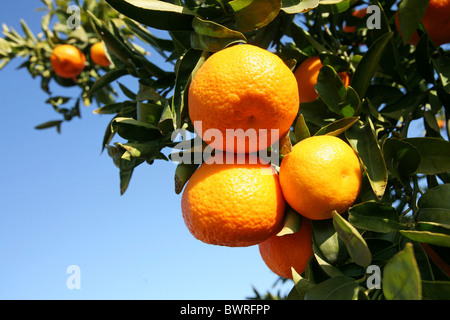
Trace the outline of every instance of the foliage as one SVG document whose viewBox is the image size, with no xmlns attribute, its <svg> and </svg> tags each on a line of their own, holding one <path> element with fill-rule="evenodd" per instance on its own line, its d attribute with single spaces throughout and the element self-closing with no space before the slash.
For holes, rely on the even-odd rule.
<svg viewBox="0 0 450 320">
<path fill-rule="evenodd" d="M 356 203 L 343 215 L 335 213 L 332 219 L 313 222 L 314 255 L 303 274 L 294 274 L 294 285 L 286 299 L 450 299 L 450 274 L 445 272 L 450 262 L 450 149 L 448 120 L 450 116 L 450 51 L 433 44 L 417 18 L 424 14 L 428 1 L 403 1 L 401 9 L 415 14 L 405 14 L 401 26 L 404 34 L 411 34 L 417 29 L 421 37 L 416 47 L 408 44 L 396 29 L 394 19 L 399 1 L 280 0 L 276 1 L 252 0 L 205 0 L 147 1 L 129 0 L 85 1 L 81 7 L 82 29 L 71 30 L 66 27 L 68 1 L 43 0 L 47 10 L 42 23 L 43 33 L 36 38 L 23 21 L 24 37 L 8 27 L 3 27 L 4 38 L 0 40 L 0 61 L 2 66 L 15 57 L 27 58 L 24 65 L 33 77 L 41 77 L 42 89 L 50 94 L 48 102 L 67 120 L 79 115 L 78 106 L 80 100 L 89 105 L 94 97 L 100 106 L 93 113 L 111 115 L 112 119 L 102 140 L 102 144 L 119 169 L 121 193 L 125 192 L 134 169 L 144 163 L 151 164 L 156 160 L 168 160 L 163 150 L 173 150 L 175 143 L 171 135 L 179 129 L 194 131 L 187 112 L 187 89 L 194 73 L 210 54 L 235 43 L 251 43 L 275 52 L 293 69 L 309 56 L 318 55 L 325 66 L 321 70 L 316 87 L 320 98 L 308 103 L 301 103 L 299 115 L 288 138 L 292 145 L 311 135 L 330 134 L 346 139 L 359 155 L 364 172 L 364 183 Z M 90 64 L 74 84 L 58 79 L 50 69 L 48 59 L 52 47 L 59 43 L 73 43 L 84 50 L 99 39 L 104 40 L 113 64 L 104 70 Z M 51 96 L 49 85 L 51 79 L 61 85 L 79 86 L 80 94 L 75 107 L 69 109 L 60 107 L 70 98 Z M 128 100 L 116 102 L 112 84 L 125 75 L 132 75 L 139 83 L 139 91 L 135 93 L 120 85 Z M 145 57 L 145 51 L 134 43 L 136 38 L 174 65 L 173 70 L 163 70 Z M 371 14 L 359 20 L 352 16 L 353 9 L 373 5 L 380 9 L 377 28 L 369 29 Z M 179 193 L 198 165 L 180 164 L 175 173 L 175 192 Z M 381 269 L 381 288 L 370 286 L 372 265 Z M 422 137 L 410 137 L 410 125 L 416 121 L 423 122 L 424 130 Z M 336 74 L 345 70 L 352 76 L 350 85 L 346 89 Z M 167 30 L 167 38 L 158 38 L 151 33 L 152 29 Z M 346 24 L 357 26 L 353 33 L 343 31 Z M 255 298 L 276 298 L 273 294 L 262 295 L 255 291 Z M 61 124 L 59 120 L 37 126 L 41 128 Z M 49 30 L 50 20 L 54 15 L 60 20 Z M 439 128 L 438 121 L 446 118 L 446 129 Z M 115 137 L 125 141 L 111 144 Z M 198 150 L 174 150 L 193 153 Z M 437 254 L 442 260 L 433 259 Z"/>
</svg>

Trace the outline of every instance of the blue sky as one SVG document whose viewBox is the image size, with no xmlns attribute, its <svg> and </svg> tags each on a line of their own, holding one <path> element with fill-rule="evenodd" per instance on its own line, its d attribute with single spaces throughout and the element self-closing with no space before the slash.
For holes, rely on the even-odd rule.
<svg viewBox="0 0 450 320">
<path fill-rule="evenodd" d="M 244 248 L 232 248 L 207 245 L 193 238 L 185 226 L 182 217 L 180 204 L 181 196 L 174 193 L 173 178 L 175 166 L 172 162 L 157 162 L 152 166 L 142 165 L 136 169 L 129 188 L 122 197 L 119 191 L 119 172 L 106 153 L 100 154 L 102 138 L 110 117 L 92 114 L 95 106 L 82 107 L 82 117 L 63 124 L 61 135 L 53 129 L 39 131 L 33 128 L 44 121 L 61 119 L 45 101 L 47 96 L 40 88 L 39 79 L 33 80 L 25 69 L 15 70 L 24 60 L 17 59 L 0 71 L 0 89 L 2 117 L 0 128 L 3 149 L 0 161 L 0 194 L 2 205 L 0 216 L 0 299 L 244 299 L 253 294 L 253 285 L 260 293 L 270 289 L 277 278 L 264 264 L 256 246 Z M 12 27 L 21 32 L 20 19 L 24 19 L 35 33 L 40 32 L 41 13 L 34 10 L 42 5 L 39 0 L 5 1 L 0 12 L 0 22 Z M 68 289 L 66 283 L 69 275 L 66 271 L 71 264 L 80 268 L 80 289 Z M 137 91 L 137 81 L 131 78 L 124 78 L 120 81 L 132 90 Z M 53 81 L 50 88 L 63 95 L 70 95 L 70 89 L 58 88 Z M 158 56 L 154 54 L 154 62 L 158 63 Z"/>
</svg>

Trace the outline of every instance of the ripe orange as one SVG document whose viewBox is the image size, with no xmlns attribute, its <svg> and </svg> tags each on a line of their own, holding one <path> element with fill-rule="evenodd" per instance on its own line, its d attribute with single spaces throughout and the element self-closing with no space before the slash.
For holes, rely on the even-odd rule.
<svg viewBox="0 0 450 320">
<path fill-rule="evenodd" d="M 274 235 L 267 240 L 259 244 L 259 250 L 262 258 L 267 266 L 276 274 L 282 277 L 292 279 L 292 267 L 300 275 L 306 268 L 308 261 L 313 254 L 312 242 L 311 221 L 303 217 L 301 228 L 296 233 L 280 236 Z"/>
<path fill-rule="evenodd" d="M 295 71 L 294 74 L 297 80 L 300 102 L 302 103 L 306 102 L 310 102 L 314 100 L 318 97 L 318 94 L 314 87 L 316 85 L 318 76 L 323 64 L 318 56 L 314 56 L 308 58 L 300 64 Z M 338 74 L 342 81 L 346 88 L 350 82 L 350 77 L 346 71 L 338 73 Z"/>
<path fill-rule="evenodd" d="M 364 18 L 367 14 L 367 8 L 361 8 L 363 9 L 355 10 L 352 14 L 352 16 L 360 19 Z M 351 26 L 345 25 L 343 29 L 345 33 L 351 33 L 355 32 L 356 28 L 356 26 Z"/>
<path fill-rule="evenodd" d="M 285 206 L 285 202 L 281 191 L 277 172 L 268 164 L 250 164 L 247 160 L 246 164 L 230 164 L 226 163 L 220 164 L 202 164 L 194 173 L 188 182 L 182 196 L 182 212 L 185 223 L 192 235 L 200 241 L 210 244 L 234 247 L 241 247 L 255 245 L 265 240 L 281 229 Z"/>
<path fill-rule="evenodd" d="M 297 115 L 299 104 L 296 80 L 292 72 L 278 56 L 266 50 L 253 45 L 245 44 L 239 44 L 224 49 L 211 55 L 202 65 L 196 73 L 189 88 L 188 100 L 189 106 L 189 115 L 197 132 L 204 141 L 214 148 L 230 152 L 252 152 L 264 149 L 276 142 L 277 135 L 272 134 L 271 129 L 277 130 L 279 137 L 287 133 Z M 226 138 L 232 137 L 235 133 L 234 145 L 226 144 Z M 246 138 L 253 133 L 254 140 Z M 211 137 L 210 132 L 218 133 Z M 223 138 L 217 139 L 219 133 Z"/>
<path fill-rule="evenodd" d="M 427 10 L 422 20 L 422 23 L 434 44 L 438 46 L 450 42 L 450 0 L 430 0 Z M 416 31 L 408 42 L 413 45 L 417 45 L 419 40 L 419 36 Z M 397 11 L 395 18 L 396 28 L 401 35 L 401 30 L 400 30 L 398 13 Z"/>
<path fill-rule="evenodd" d="M 336 137 L 327 135 L 308 137 L 294 145 L 291 151 L 282 160 L 279 173 L 281 187 L 286 201 L 292 208 L 303 216 L 313 220 L 319 220 L 331 218 L 333 209 L 342 214 L 354 203 L 361 187 L 362 175 L 359 160 L 354 150 L 342 140 Z"/>
<path fill-rule="evenodd" d="M 51 64 L 54 71 L 57 75 L 63 78 L 73 78 L 79 75 L 83 70 L 85 68 L 86 58 L 83 52 L 76 47 L 72 45 L 66 44 L 55 46 L 50 57 Z"/>
<path fill-rule="evenodd" d="M 103 67 L 108 67 L 111 63 L 106 55 L 104 46 L 103 42 L 98 42 L 93 45 L 92 46 L 90 50 L 90 56 L 93 62 Z"/>
</svg>

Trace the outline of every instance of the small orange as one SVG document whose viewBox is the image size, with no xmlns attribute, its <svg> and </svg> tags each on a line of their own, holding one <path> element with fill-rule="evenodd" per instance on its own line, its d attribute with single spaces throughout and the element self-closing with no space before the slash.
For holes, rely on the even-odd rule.
<svg viewBox="0 0 450 320">
<path fill-rule="evenodd" d="M 285 278 L 292 279 L 292 268 L 299 274 L 303 273 L 309 260 L 313 255 L 311 221 L 305 218 L 302 219 L 302 224 L 299 230 L 292 234 L 288 234 L 280 236 L 274 235 L 267 240 L 259 244 L 259 250 L 262 258 L 268 268 L 278 275 Z"/>
<path fill-rule="evenodd" d="M 367 8 L 361 8 L 363 9 L 355 10 L 352 14 L 352 16 L 360 19 L 364 18 L 367 14 Z M 354 26 L 345 25 L 343 29 L 345 33 L 351 33 L 355 32 L 356 28 L 356 26 L 352 25 Z"/>
<path fill-rule="evenodd" d="M 314 101 L 318 96 L 318 94 L 314 87 L 316 85 L 318 76 L 323 64 L 318 56 L 314 56 L 308 58 L 299 65 L 295 71 L 294 74 L 297 80 L 300 101 L 301 103 Z M 346 88 L 350 82 L 350 78 L 347 72 L 346 71 L 338 73 L 338 75 Z"/>
<path fill-rule="evenodd" d="M 288 132 L 297 115 L 299 106 L 297 84 L 294 75 L 281 58 L 269 51 L 250 44 L 239 44 L 228 47 L 213 54 L 204 62 L 195 74 L 189 88 L 188 94 L 189 116 L 201 138 L 213 148 L 229 152 L 243 152 L 248 153 L 264 149 L 276 142 L 278 137 L 282 136 Z M 221 138 L 217 140 L 217 135 L 211 136 L 212 129 L 219 134 Z M 234 143 L 226 143 L 227 138 L 233 138 Z M 272 134 L 272 129 L 276 131 L 277 135 Z"/>
<path fill-rule="evenodd" d="M 247 161 L 241 165 L 237 161 L 233 163 L 211 164 L 204 163 L 196 170 L 188 182 L 182 195 L 182 212 L 185 223 L 192 235 L 197 239 L 208 244 L 236 247 L 242 247 L 255 245 L 267 239 L 281 229 L 285 207 L 285 203 L 279 183 L 278 175 L 271 165 L 259 163 L 252 164 Z"/>
<path fill-rule="evenodd" d="M 108 58 L 105 52 L 105 50 L 103 42 L 98 42 L 93 45 L 92 46 L 90 50 L 90 56 L 93 62 L 103 67 L 108 67 L 111 63 Z"/>
<path fill-rule="evenodd" d="M 54 71 L 59 77 L 71 79 L 79 75 L 83 70 L 85 68 L 86 58 L 83 52 L 76 47 L 72 45 L 67 44 L 63 44 L 55 47 L 50 57 L 51 64 Z"/>
<path fill-rule="evenodd" d="M 422 19 L 422 23 L 434 44 L 438 46 L 450 42 L 450 0 L 430 0 L 426 13 Z M 419 36 L 416 31 L 408 42 L 412 45 L 417 45 L 419 40 Z M 399 19 L 398 10 L 395 16 L 395 22 L 397 30 L 401 36 L 400 24 Z"/>
<path fill-rule="evenodd" d="M 338 137 L 327 135 L 320 135 L 307 138 L 294 145 L 291 151 L 282 160 L 279 171 L 280 183 L 286 201 L 292 208 L 303 216 L 313 220 L 331 219 L 333 210 L 343 213 L 353 204 L 360 191 L 362 179 L 362 174 L 358 157 L 351 147 Z"/>
</svg>

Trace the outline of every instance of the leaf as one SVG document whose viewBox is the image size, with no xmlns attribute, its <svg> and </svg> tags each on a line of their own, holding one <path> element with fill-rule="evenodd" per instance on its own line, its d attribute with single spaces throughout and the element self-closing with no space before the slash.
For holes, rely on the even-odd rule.
<svg viewBox="0 0 450 320">
<path fill-rule="evenodd" d="M 192 24 L 194 31 L 191 35 L 191 46 L 195 49 L 216 52 L 232 44 L 239 43 L 246 43 L 247 41 L 246 37 L 241 33 L 230 29 L 212 21 L 203 20 L 197 17 L 195 17 Z"/>
<path fill-rule="evenodd" d="M 176 168 L 175 173 L 174 181 L 175 183 L 175 193 L 179 195 L 182 191 L 185 185 L 188 181 L 192 175 L 197 169 L 199 165 L 197 164 L 191 164 L 179 163 Z"/>
<path fill-rule="evenodd" d="M 125 69 L 112 69 L 96 80 L 91 89 L 87 92 L 86 96 L 91 96 L 98 90 L 106 86 L 112 82 L 125 75 L 128 74 L 127 70 Z"/>
<path fill-rule="evenodd" d="M 347 129 L 345 133 L 348 140 L 353 148 L 358 154 L 363 164 L 363 168 L 367 175 L 372 188 L 378 199 L 382 198 L 385 192 L 388 176 L 386 165 L 375 135 L 373 125 L 369 117 L 365 125 L 356 124 Z"/>
<path fill-rule="evenodd" d="M 118 133 L 121 137 L 128 140 L 143 141 L 147 141 L 154 140 L 160 137 L 161 135 L 157 126 L 152 124 L 135 120 L 136 119 L 122 117 L 118 117 L 113 120 L 111 126 L 113 131 Z"/>
<path fill-rule="evenodd" d="M 332 219 L 328 219 L 324 220 L 320 220 L 312 221 L 312 232 L 314 252 L 328 262 L 329 264 L 334 265 L 341 263 L 348 258 L 348 253 L 345 245 L 339 237 L 337 232 L 334 226 Z"/>
<path fill-rule="evenodd" d="M 285 211 L 284 218 L 283 227 L 277 234 L 277 236 L 281 236 L 289 234 L 292 234 L 296 232 L 301 228 L 302 222 L 302 216 L 291 208 L 292 207 L 287 206 Z"/>
<path fill-rule="evenodd" d="M 375 202 L 364 202 L 366 203 L 361 203 L 354 206 L 349 209 L 349 222 L 355 227 L 372 231 L 384 233 L 393 232 L 406 228 L 406 225 L 401 224 L 398 216 L 394 207 L 390 206 L 391 205 Z"/>
<path fill-rule="evenodd" d="M 61 120 L 57 120 L 53 121 L 48 121 L 39 125 L 35 126 L 35 129 L 45 129 L 53 127 L 56 127 L 58 133 L 62 132 L 61 131 L 61 125 L 63 121 Z"/>
<path fill-rule="evenodd" d="M 328 65 L 324 65 L 321 69 L 318 76 L 317 81 L 314 87 L 318 93 L 320 97 L 327 105 L 330 109 L 340 115 L 340 110 L 338 105 L 344 101 L 346 96 L 346 89 L 342 81 L 336 72 L 332 67 Z"/>
<path fill-rule="evenodd" d="M 340 238 L 346 246 L 349 254 L 355 263 L 361 266 L 366 267 L 371 264 L 371 253 L 364 238 L 360 234 L 349 222 L 344 219 L 335 211 L 333 213 L 333 224 Z"/>
<path fill-rule="evenodd" d="M 384 296 L 389 300 L 421 300 L 422 294 L 421 279 L 417 263 L 415 259 L 412 243 L 407 243 L 404 249 L 398 253 L 386 263 L 383 272 L 383 284 L 382 288 Z"/>
<path fill-rule="evenodd" d="M 288 14 L 294 14 L 306 12 L 311 10 L 315 8 L 319 5 L 319 0 L 283 0 L 281 10 Z"/>
<path fill-rule="evenodd" d="M 347 88 L 345 100 L 338 105 L 338 107 L 340 110 L 340 114 L 341 114 L 345 117 L 352 117 L 360 113 L 361 107 L 361 100 L 355 90 L 350 86 L 347 87 Z"/>
<path fill-rule="evenodd" d="M 353 278 L 346 276 L 338 276 L 327 280 L 322 282 L 307 290 L 305 294 L 305 300 L 354 300 L 358 297 L 359 285 Z"/>
<path fill-rule="evenodd" d="M 364 55 L 355 71 L 355 72 L 351 80 L 351 85 L 355 90 L 360 97 L 364 97 L 371 82 L 373 76 L 378 66 L 378 62 L 379 62 L 383 54 L 385 48 L 388 43 L 393 35 L 394 33 L 390 32 L 381 36 L 376 40 L 372 44 Z"/>
<path fill-rule="evenodd" d="M 321 128 L 320 130 L 315 133 L 315 135 L 327 135 L 338 136 L 343 133 L 354 124 L 359 120 L 359 117 L 347 117 L 349 118 L 345 118 L 337 120 L 330 124 L 326 126 Z"/>
<path fill-rule="evenodd" d="M 420 24 L 427 10 L 429 0 L 402 0 L 399 4 L 398 12 L 399 24 L 404 44 L 408 43 L 411 38 Z"/>
<path fill-rule="evenodd" d="M 389 138 L 384 141 L 382 149 L 386 165 L 388 170 L 396 177 L 400 180 L 405 177 L 416 172 L 421 160 L 420 152 L 413 145 L 403 140 L 393 138 Z"/>
<path fill-rule="evenodd" d="M 428 281 L 422 280 L 422 298 L 425 300 L 450 300 L 450 282 L 448 281 Z"/>
<path fill-rule="evenodd" d="M 441 233 L 438 233 L 427 231 L 405 230 L 400 230 L 401 234 L 409 239 L 420 242 L 446 247 L 450 247 L 450 235 Z"/>
<path fill-rule="evenodd" d="M 264 27 L 270 23 L 278 14 L 282 5 L 282 1 L 280 0 L 267 1 L 263 0 L 233 0 L 227 3 L 234 12 L 236 20 L 237 30 L 243 32 L 247 32 Z"/>
<path fill-rule="evenodd" d="M 448 172 L 450 172 L 450 142 L 439 138 L 427 137 L 423 138 L 407 138 L 402 140 L 414 146 L 418 151 L 420 155 L 421 160 L 417 169 L 414 173 L 421 173 L 430 175 Z"/>
<path fill-rule="evenodd" d="M 126 16 L 136 21 L 153 28 L 165 30 L 192 30 L 191 24 L 195 14 L 184 7 L 163 1 L 151 0 L 106 0 L 112 7 Z"/>
<path fill-rule="evenodd" d="M 439 186 L 438 186 L 429 190 L 423 194 L 421 198 L 419 199 L 418 204 L 419 209 L 431 208 L 435 208 L 450 209 L 450 201 L 448 201 L 450 198 L 450 184 L 444 184 Z"/>
<path fill-rule="evenodd" d="M 450 59 L 448 56 L 442 55 L 432 60 L 437 72 L 442 83 L 443 89 L 444 89 L 446 93 L 450 93 Z"/>
<path fill-rule="evenodd" d="M 306 124 L 304 117 L 302 114 L 299 114 L 299 115 L 296 122 L 294 127 L 294 131 L 295 139 L 297 143 L 306 138 L 310 137 L 311 135 L 307 125 Z"/>
</svg>

